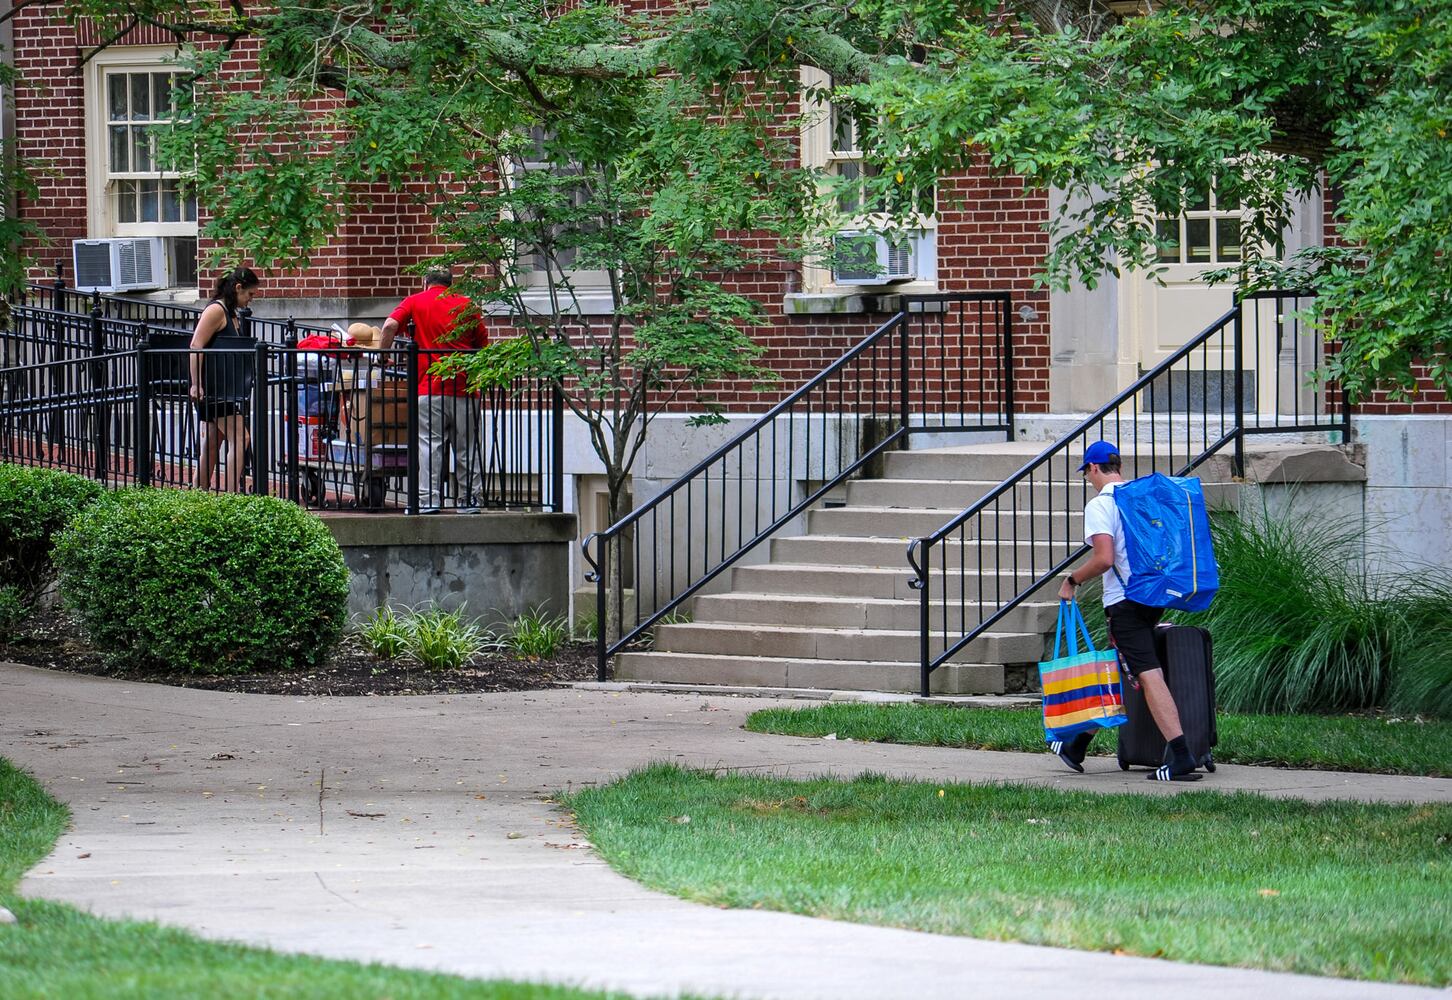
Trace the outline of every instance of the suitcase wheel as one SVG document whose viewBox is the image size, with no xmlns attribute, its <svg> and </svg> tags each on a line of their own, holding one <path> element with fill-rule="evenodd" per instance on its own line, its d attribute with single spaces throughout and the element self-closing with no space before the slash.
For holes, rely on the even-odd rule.
<svg viewBox="0 0 1452 1000">
<path fill-rule="evenodd" d="M 1216 769 L 1216 765 L 1213 759 L 1213 755 L 1207 753 L 1204 759 L 1203 766 L 1208 773 L 1215 773 Z"/>
<path fill-rule="evenodd" d="M 1130 767 L 1129 763 L 1121 759 L 1118 761 L 1119 767 L 1122 771 L 1128 771 Z"/>
</svg>

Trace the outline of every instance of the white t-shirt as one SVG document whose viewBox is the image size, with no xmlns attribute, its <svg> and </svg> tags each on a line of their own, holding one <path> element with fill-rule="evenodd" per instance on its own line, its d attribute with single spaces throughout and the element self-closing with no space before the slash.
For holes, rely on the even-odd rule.
<svg viewBox="0 0 1452 1000">
<path fill-rule="evenodd" d="M 1119 513 L 1112 495 L 1115 488 L 1123 483 L 1108 483 L 1098 494 L 1087 502 L 1084 513 L 1085 542 L 1092 547 L 1094 535 L 1107 534 L 1113 538 L 1115 567 L 1120 575 L 1116 575 L 1113 569 L 1102 574 L 1104 607 L 1108 607 L 1123 601 L 1125 597 L 1120 577 L 1127 583 L 1131 576 L 1127 555 L 1126 540 Z"/>
</svg>

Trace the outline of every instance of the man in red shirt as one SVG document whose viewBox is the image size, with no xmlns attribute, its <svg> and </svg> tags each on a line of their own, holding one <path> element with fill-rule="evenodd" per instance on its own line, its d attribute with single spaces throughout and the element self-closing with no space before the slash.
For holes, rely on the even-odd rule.
<svg viewBox="0 0 1452 1000">
<path fill-rule="evenodd" d="M 401 328 L 412 320 L 414 339 L 420 349 L 418 391 L 419 402 L 421 490 L 425 512 L 437 512 L 442 503 L 442 485 L 447 471 L 444 465 L 445 447 L 453 457 L 455 484 L 452 498 L 457 509 L 476 512 L 483 500 L 481 405 L 477 394 L 468 391 L 464 375 L 441 377 L 430 372 L 435 361 L 451 352 L 480 349 L 489 342 L 481 314 L 469 298 L 451 291 L 452 277 L 446 270 L 427 273 L 424 290 L 404 299 L 382 326 L 381 348 L 388 348 Z"/>
</svg>

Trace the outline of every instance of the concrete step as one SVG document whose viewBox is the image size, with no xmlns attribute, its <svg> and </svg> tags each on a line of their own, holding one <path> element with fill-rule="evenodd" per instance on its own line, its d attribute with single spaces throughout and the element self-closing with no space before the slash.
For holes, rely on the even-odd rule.
<svg viewBox="0 0 1452 1000">
<path fill-rule="evenodd" d="M 888 567 L 853 567 L 849 569 L 836 565 L 788 564 L 767 564 L 734 568 L 732 572 L 732 591 L 740 592 L 826 596 L 917 599 L 919 593 L 908 586 L 913 574 L 904 560 L 901 570 Z M 1032 581 L 1028 576 L 1014 578 L 1007 574 L 954 574 L 947 579 L 947 592 L 931 596 L 951 600 L 996 600 L 998 595 L 1008 598 Z M 1041 590 L 1054 590 L 1058 584 L 1052 579 L 1041 585 Z"/>
<path fill-rule="evenodd" d="M 916 631 L 854 628 L 829 628 L 800 625 L 766 625 L 735 623 L 693 622 L 659 626 L 655 629 L 654 649 L 663 652 L 680 652 L 735 656 L 772 656 L 808 659 L 908 662 L 918 658 L 920 637 Z M 987 632 L 954 654 L 952 660 L 963 662 L 1029 663 L 1041 660 L 1045 641 L 1042 633 Z M 945 647 L 942 632 L 929 635 L 929 652 L 935 655 Z M 950 632 L 948 641 L 956 641 L 958 634 Z"/>
<path fill-rule="evenodd" d="M 771 561 L 776 564 L 802 563 L 848 567 L 906 567 L 906 539 L 808 535 L 776 539 L 771 542 Z M 996 571 L 999 567 L 1046 571 L 1081 543 L 1083 538 L 1076 536 L 1035 542 L 970 538 L 959 541 L 945 541 L 933 547 L 933 565 L 954 567 L 965 565 L 984 572 Z"/>
<path fill-rule="evenodd" d="M 796 596 L 777 594 L 729 593 L 696 598 L 693 614 L 694 621 L 786 625 L 806 624 L 837 628 L 864 628 L 915 631 L 919 626 L 920 604 L 916 599 L 901 600 L 857 597 Z M 1045 632 L 1054 626 L 1058 603 L 1024 602 L 995 624 L 995 628 L 1008 632 Z M 936 601 L 930 604 L 931 626 L 935 628 L 962 629 L 964 625 L 975 626 L 984 617 L 978 605 Z M 998 609 L 995 605 L 987 610 L 990 614 Z"/>
<path fill-rule="evenodd" d="M 1046 446 L 1042 441 L 1029 444 L 978 445 L 887 453 L 883 470 L 888 478 L 1004 481 L 1036 458 Z M 1172 474 L 1185 462 L 1183 442 L 1177 444 L 1174 463 L 1167 454 L 1123 454 L 1120 459 L 1126 470 L 1126 479 L 1156 471 Z M 1061 455 L 1051 460 L 1052 471 L 1062 478 L 1067 464 L 1069 474 L 1077 478 L 1077 468 L 1082 458 L 1082 449 L 1071 449 L 1067 463 Z"/>
<path fill-rule="evenodd" d="M 620 654 L 616 659 L 614 675 L 617 680 L 707 684 L 746 684 L 756 686 L 874 691 L 913 692 L 919 691 L 920 669 L 916 661 L 891 661 L 837 660 L 760 656 L 727 656 L 672 652 L 634 652 Z M 930 674 L 930 690 L 939 694 L 1001 694 L 1004 690 L 1004 667 L 1000 664 L 949 662 Z"/>
<path fill-rule="evenodd" d="M 846 497 L 848 506 L 900 508 L 957 508 L 960 512 L 1000 487 L 1001 481 L 961 481 L 926 479 L 874 479 L 853 481 L 848 486 Z M 1046 510 L 1081 512 L 1085 503 L 1096 493 L 1076 475 L 1067 481 L 1060 477 L 1051 482 L 1041 478 L 1017 484 L 996 502 L 1003 516 L 1011 512 L 1028 512 L 1031 504 L 1035 513 Z M 1206 483 L 1204 488 L 1207 504 L 1213 508 L 1234 502 L 1237 487 L 1232 484 Z"/>
<path fill-rule="evenodd" d="M 962 508 L 838 507 L 811 510 L 808 516 L 807 533 L 813 535 L 908 538 L 931 534 L 958 515 Z M 1066 522 L 1072 531 L 1079 531 L 1083 518 L 1082 510 L 1052 512 L 1040 510 L 1032 513 L 1025 510 L 1016 514 L 1005 509 L 996 517 L 975 518 L 966 525 L 970 537 L 1009 537 L 1016 528 L 1022 538 L 1031 529 L 1040 538 L 1051 528 L 1062 535 Z"/>
</svg>

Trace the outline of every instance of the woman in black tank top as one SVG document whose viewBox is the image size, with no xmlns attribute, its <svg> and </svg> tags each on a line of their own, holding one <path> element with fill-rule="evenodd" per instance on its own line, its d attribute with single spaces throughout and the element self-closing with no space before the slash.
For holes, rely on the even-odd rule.
<svg viewBox="0 0 1452 1000">
<path fill-rule="evenodd" d="M 220 338 L 237 338 L 236 311 L 248 304 L 260 282 L 255 272 L 238 266 L 217 282 L 212 298 L 199 317 L 190 344 L 190 395 L 201 422 L 201 439 L 195 484 L 198 489 L 210 489 L 223 442 L 227 447 L 221 490 L 238 493 L 242 485 L 243 456 L 247 447 L 246 411 L 251 388 L 247 375 L 254 363 L 250 357 L 236 353 L 236 340 L 219 342 Z"/>
</svg>

